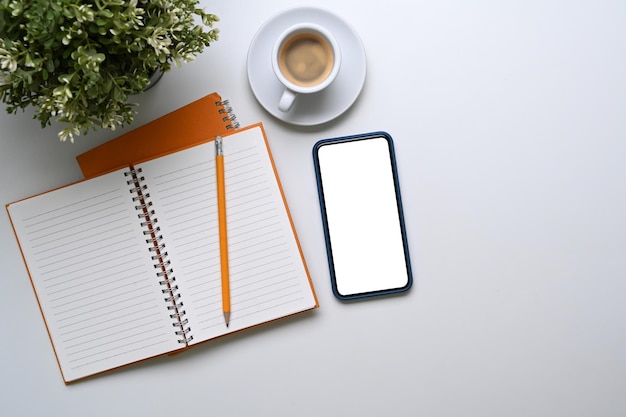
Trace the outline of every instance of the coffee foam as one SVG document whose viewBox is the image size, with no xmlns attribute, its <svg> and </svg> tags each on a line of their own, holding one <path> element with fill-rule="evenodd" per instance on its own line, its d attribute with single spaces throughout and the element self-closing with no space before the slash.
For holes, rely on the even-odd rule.
<svg viewBox="0 0 626 417">
<path fill-rule="evenodd" d="M 282 73 L 289 81 L 297 85 L 306 87 L 316 85 L 324 81 L 328 76 L 332 70 L 334 62 L 334 56 L 330 45 L 327 40 L 316 34 L 310 33 L 300 33 L 286 40 L 280 50 L 279 57 L 279 65 Z"/>
</svg>

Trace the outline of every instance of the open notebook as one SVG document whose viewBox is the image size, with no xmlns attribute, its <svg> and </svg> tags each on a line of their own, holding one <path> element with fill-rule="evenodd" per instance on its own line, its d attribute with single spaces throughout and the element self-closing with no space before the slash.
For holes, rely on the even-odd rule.
<svg viewBox="0 0 626 417">
<path fill-rule="evenodd" d="M 173 352 L 226 334 L 317 307 L 317 301 L 262 127 L 259 123 L 224 137 L 225 170 L 228 222 L 231 296 L 232 310 L 230 328 L 225 326 L 222 312 L 215 170 L 215 147 L 212 141 L 7 205 L 8 210 L 64 379 L 66 383 L 152 357 Z"/>
</svg>

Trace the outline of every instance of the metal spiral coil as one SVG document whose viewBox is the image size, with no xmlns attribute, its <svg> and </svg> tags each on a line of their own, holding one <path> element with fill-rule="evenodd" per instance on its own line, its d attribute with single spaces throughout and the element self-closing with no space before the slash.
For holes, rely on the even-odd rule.
<svg viewBox="0 0 626 417">
<path fill-rule="evenodd" d="M 145 178 L 139 175 L 142 168 L 136 169 L 132 168 L 123 175 L 130 177 L 127 181 L 133 202 L 137 202 L 134 209 L 138 211 L 138 218 L 142 220 L 140 224 L 143 229 L 143 233 L 153 263 L 162 293 L 165 295 L 164 300 L 167 304 L 167 309 L 171 312 L 172 326 L 176 328 L 175 335 L 183 337 L 177 340 L 182 344 L 187 344 L 193 339 L 188 319 L 184 318 L 186 311 L 181 309 L 183 305 L 178 285 L 174 284 L 175 280 L 173 268 L 166 252 L 160 227 L 156 226 L 157 220 L 155 211 L 152 207 L 152 202 L 147 199 L 151 196 L 147 191 L 147 187 L 143 182 Z"/>
<path fill-rule="evenodd" d="M 233 113 L 233 109 L 230 105 L 229 99 L 228 101 L 227 99 L 222 101 L 216 101 L 215 104 L 216 106 L 220 106 L 224 107 L 220 109 L 218 111 L 219 114 L 225 114 L 226 116 L 222 118 L 222 122 L 226 123 L 226 130 L 238 129 L 240 127 L 240 123 L 237 120 L 237 116 Z"/>
</svg>

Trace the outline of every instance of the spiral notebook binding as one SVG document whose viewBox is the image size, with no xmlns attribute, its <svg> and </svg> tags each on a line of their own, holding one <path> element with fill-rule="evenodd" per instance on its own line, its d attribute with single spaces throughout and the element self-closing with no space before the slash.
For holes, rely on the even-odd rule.
<svg viewBox="0 0 626 417">
<path fill-rule="evenodd" d="M 156 226 L 157 220 L 155 211 L 151 208 L 152 204 L 148 199 L 147 186 L 143 184 L 144 178 L 141 174 L 141 168 L 137 169 L 132 168 L 123 175 L 130 177 L 127 181 L 133 202 L 136 202 L 135 208 L 139 213 L 137 214 L 141 225 L 144 229 L 143 233 L 154 266 L 161 290 L 172 320 L 172 326 L 177 329 L 174 334 L 181 337 L 177 339 L 180 344 L 188 344 L 193 338 L 188 320 L 185 318 L 186 312 L 182 309 L 183 305 L 172 267 L 163 240 L 160 227 Z"/>
<path fill-rule="evenodd" d="M 222 122 L 224 122 L 227 130 L 236 129 L 240 128 L 240 124 L 237 120 L 237 116 L 233 113 L 233 109 L 230 105 L 230 103 L 228 99 L 220 101 L 216 101 L 215 104 L 216 106 L 220 106 L 224 107 L 220 109 L 218 111 L 219 114 L 223 114 Z"/>
</svg>

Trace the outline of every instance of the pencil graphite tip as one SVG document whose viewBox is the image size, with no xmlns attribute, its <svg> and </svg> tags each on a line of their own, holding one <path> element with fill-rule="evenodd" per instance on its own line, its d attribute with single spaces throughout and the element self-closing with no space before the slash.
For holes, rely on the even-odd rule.
<svg viewBox="0 0 626 417">
<path fill-rule="evenodd" d="M 230 317 L 230 312 L 224 312 L 224 317 L 226 326 L 229 327 Z"/>
</svg>

